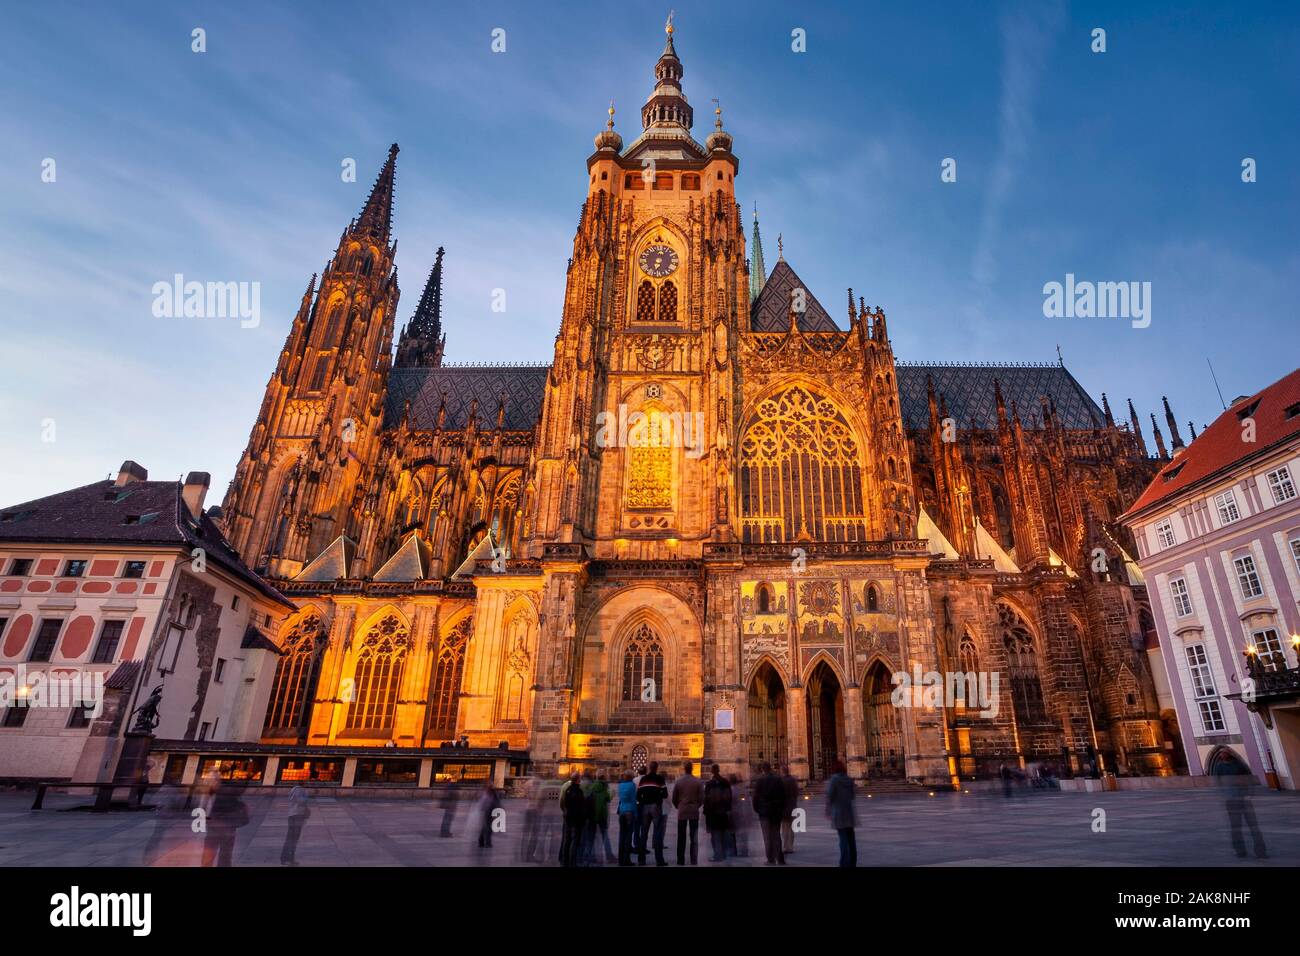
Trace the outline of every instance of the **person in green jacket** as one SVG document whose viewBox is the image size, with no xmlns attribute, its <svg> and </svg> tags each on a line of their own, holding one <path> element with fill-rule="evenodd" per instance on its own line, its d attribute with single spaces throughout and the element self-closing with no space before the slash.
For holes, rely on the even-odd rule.
<svg viewBox="0 0 1300 956">
<path fill-rule="evenodd" d="M 583 788 L 587 799 L 588 809 L 583 858 L 586 865 L 594 865 L 597 834 L 602 842 L 602 864 L 608 865 L 614 857 L 608 834 L 608 809 L 612 797 L 606 773 L 602 771 L 597 776 L 592 769 L 588 768 L 584 776 Z"/>
</svg>

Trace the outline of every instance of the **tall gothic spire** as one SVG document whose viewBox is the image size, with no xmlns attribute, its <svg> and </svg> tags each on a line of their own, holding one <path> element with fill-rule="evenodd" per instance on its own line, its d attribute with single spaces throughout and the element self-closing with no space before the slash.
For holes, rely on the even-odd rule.
<svg viewBox="0 0 1300 956">
<path fill-rule="evenodd" d="M 1166 420 L 1170 430 L 1171 442 L 1171 448 L 1175 453 L 1185 448 L 1184 443 L 1180 435 L 1175 417 L 1171 410 L 1168 398 L 1162 395 L 1162 399 Z"/>
<path fill-rule="evenodd" d="M 1142 433 L 1140 423 L 1140 419 L 1131 399 L 1128 399 L 1128 407 L 1132 431 L 1136 439 L 1140 452 L 1144 457 L 1148 454 L 1146 445 Z"/>
<path fill-rule="evenodd" d="M 440 246 L 437 251 L 435 261 L 414 314 L 401 332 L 394 367 L 439 367 L 441 363 L 445 338 L 441 326 L 441 292 L 444 249 Z"/>
<path fill-rule="evenodd" d="M 766 281 L 766 275 L 757 209 L 755 204 L 754 211 L 752 244 L 753 248 L 750 276 L 750 290 L 751 304 L 756 301 Z"/>
<path fill-rule="evenodd" d="M 395 163 L 399 148 L 395 142 L 390 148 L 387 159 L 372 188 L 364 208 L 353 228 L 354 233 L 361 234 L 386 243 L 391 233 L 395 174 Z"/>
<path fill-rule="evenodd" d="M 1160 430 L 1154 413 L 1150 413 L 1150 417 L 1156 446 L 1157 446 L 1158 454 L 1161 459 L 1168 460 L 1170 456 L 1166 448 L 1162 432 Z"/>
</svg>

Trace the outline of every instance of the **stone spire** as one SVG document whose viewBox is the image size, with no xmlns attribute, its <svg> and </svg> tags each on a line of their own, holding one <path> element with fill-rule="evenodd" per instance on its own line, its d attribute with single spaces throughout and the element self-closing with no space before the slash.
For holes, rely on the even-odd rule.
<svg viewBox="0 0 1300 956">
<path fill-rule="evenodd" d="M 755 203 L 754 210 L 752 241 L 753 250 L 750 274 L 750 298 L 751 304 L 756 301 L 766 281 L 766 274 L 757 209 Z"/>
<path fill-rule="evenodd" d="M 1153 412 L 1150 416 L 1153 429 L 1154 438 L 1158 451 L 1158 455 L 1161 459 L 1168 460 L 1170 456 L 1166 448 L 1162 432 L 1160 430 Z"/>
<path fill-rule="evenodd" d="M 1175 417 L 1171 410 L 1167 397 L 1162 396 L 1162 399 L 1166 420 L 1170 430 L 1171 442 L 1171 448 L 1175 454 L 1183 450 L 1185 447 L 1180 435 Z"/>
<path fill-rule="evenodd" d="M 673 40 L 674 29 L 671 14 L 665 26 L 666 40 L 665 47 L 655 67 L 656 86 L 642 108 L 643 129 L 654 127 L 679 127 L 689 132 L 693 124 L 693 111 L 682 91 L 681 80 L 684 72 L 682 64 L 675 51 Z"/>
<path fill-rule="evenodd" d="M 1135 437 L 1141 454 L 1145 457 L 1149 454 L 1141 430 L 1139 417 L 1130 398 L 1128 401 L 1128 406 L 1132 431 Z"/>
<path fill-rule="evenodd" d="M 387 159 L 378 176 L 360 216 L 351 228 L 354 234 L 363 235 L 386 243 L 391 233 L 395 174 L 395 163 L 399 148 L 396 143 L 391 145 Z"/>
<path fill-rule="evenodd" d="M 1106 394 L 1103 392 L 1101 397 L 1105 421 L 1107 427 L 1111 428 L 1115 427 L 1115 423 L 1111 408 L 1110 408 Z"/>
<path fill-rule="evenodd" d="M 441 300 L 442 268 L 444 249 L 439 246 L 435 260 L 416 310 L 400 335 L 394 367 L 440 367 L 446 337 L 441 328 Z"/>
</svg>

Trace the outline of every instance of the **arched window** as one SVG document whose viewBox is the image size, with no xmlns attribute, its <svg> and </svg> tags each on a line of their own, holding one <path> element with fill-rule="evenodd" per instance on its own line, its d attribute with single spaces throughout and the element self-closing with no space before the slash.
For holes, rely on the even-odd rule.
<svg viewBox="0 0 1300 956">
<path fill-rule="evenodd" d="M 330 306 L 328 320 L 320 344 L 325 347 L 331 347 L 336 343 L 345 306 L 342 300 L 337 300 Z"/>
<path fill-rule="evenodd" d="M 277 664 L 265 722 L 266 730 L 299 730 L 306 724 L 310 709 L 309 696 L 312 692 L 322 644 L 323 630 L 319 616 L 311 612 L 299 619 L 286 634 L 281 645 L 282 654 Z"/>
<path fill-rule="evenodd" d="M 867 539 L 860 458 L 861 448 L 843 413 L 834 402 L 801 386 L 795 386 L 760 402 L 740 441 L 740 503 L 743 540 L 747 542 L 820 541 L 859 541 Z"/>
<path fill-rule="evenodd" d="M 432 495 L 430 502 L 427 527 L 430 541 L 434 541 L 438 523 L 442 515 L 444 504 L 444 494 L 446 483 L 445 478 L 437 483 Z"/>
<path fill-rule="evenodd" d="M 897 472 L 894 459 L 891 457 L 886 459 L 886 472 L 888 477 L 892 479 L 897 477 Z"/>
<path fill-rule="evenodd" d="M 346 727 L 347 731 L 389 731 L 393 726 L 409 638 L 406 628 L 394 614 L 388 614 L 370 627 L 364 638 L 357 658 L 353 681 L 353 700 L 347 716 Z"/>
<path fill-rule="evenodd" d="M 998 609 L 1003 644 L 1006 649 L 1013 702 L 1017 721 L 1023 724 L 1039 724 L 1047 722 L 1035 645 L 1028 627 L 1020 616 L 1007 605 L 999 604 Z"/>
<path fill-rule="evenodd" d="M 410 528 L 419 524 L 423 492 L 420 481 L 412 481 L 406 504 L 405 519 L 403 523 L 403 528 Z"/>
<path fill-rule="evenodd" d="M 650 280 L 646 279 L 639 286 L 637 295 L 636 320 L 642 322 L 653 322 L 655 317 L 655 289 Z"/>
<path fill-rule="evenodd" d="M 879 599 L 878 592 L 874 584 L 868 584 L 865 593 L 866 608 L 868 612 L 877 612 L 879 609 Z"/>
<path fill-rule="evenodd" d="M 493 540 L 501 547 L 508 551 L 513 550 L 515 529 L 519 510 L 519 499 L 521 480 L 519 473 L 514 473 L 498 485 L 494 501 L 491 528 Z"/>
<path fill-rule="evenodd" d="M 321 391 L 325 385 L 326 375 L 329 369 L 330 357 L 329 353 L 320 353 L 316 360 L 310 385 L 309 390 L 315 392 Z"/>
<path fill-rule="evenodd" d="M 757 613 L 762 614 L 766 614 L 771 613 L 771 589 L 768 584 L 764 583 L 759 585 L 757 592 Z"/>
<path fill-rule="evenodd" d="M 639 701 L 648 698 L 653 701 L 661 701 L 663 697 L 664 652 L 662 644 L 657 634 L 645 623 L 641 623 L 628 640 L 623 652 L 623 679 L 621 700 L 626 701 Z"/>
<path fill-rule="evenodd" d="M 631 768 L 635 774 L 644 774 L 648 765 L 648 751 L 646 747 L 642 745 L 638 745 L 632 748 L 630 762 Z"/>
<path fill-rule="evenodd" d="M 979 659 L 977 646 L 971 634 L 967 631 L 963 636 L 959 645 L 958 655 L 960 668 L 967 673 L 976 673 L 979 669 Z"/>
<path fill-rule="evenodd" d="M 451 739 L 455 734 L 459 699 L 463 675 L 465 651 L 473 628 L 473 617 L 466 617 L 443 636 L 439 643 L 429 695 L 427 724 L 429 736 Z"/>
<path fill-rule="evenodd" d="M 658 317 L 659 322 L 675 322 L 677 318 L 677 290 L 673 281 L 669 280 L 663 283 L 659 290 Z"/>
</svg>

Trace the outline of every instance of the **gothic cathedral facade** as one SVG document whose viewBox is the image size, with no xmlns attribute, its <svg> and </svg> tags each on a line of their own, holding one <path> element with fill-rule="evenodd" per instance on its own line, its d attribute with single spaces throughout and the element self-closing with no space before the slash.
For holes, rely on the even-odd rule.
<svg viewBox="0 0 1300 956">
<path fill-rule="evenodd" d="M 394 145 L 365 205 L 303 297 L 220 515 L 229 542 L 300 606 L 285 628 L 262 741 L 306 746 L 430 748 L 466 737 L 472 746 L 526 750 L 537 772 L 701 758 L 746 777 L 760 761 L 788 763 L 798 777 L 821 779 L 838 759 L 858 778 L 892 777 L 933 784 L 996 774 L 1000 765 L 1034 760 L 1146 773 L 1169 773 L 1169 751 L 1144 639 L 1152 628 L 1144 590 L 1115 521 L 1157 470 L 1137 427 L 1118 427 L 1061 365 L 925 366 L 895 359 L 883 310 L 849 296 L 843 330 L 783 258 L 766 271 L 756 215 L 750 242 L 734 186 L 740 165 L 719 114 L 704 144 L 697 141 L 670 28 L 637 139 L 625 147 L 611 117 L 587 163 L 588 192 L 579 217 L 553 360 L 549 365 L 456 366 L 443 363 L 442 249 L 393 353 L 398 291 L 391 221 L 397 150 Z M 898 707 L 895 674 L 997 674 L 991 699 Z"/>
</svg>

